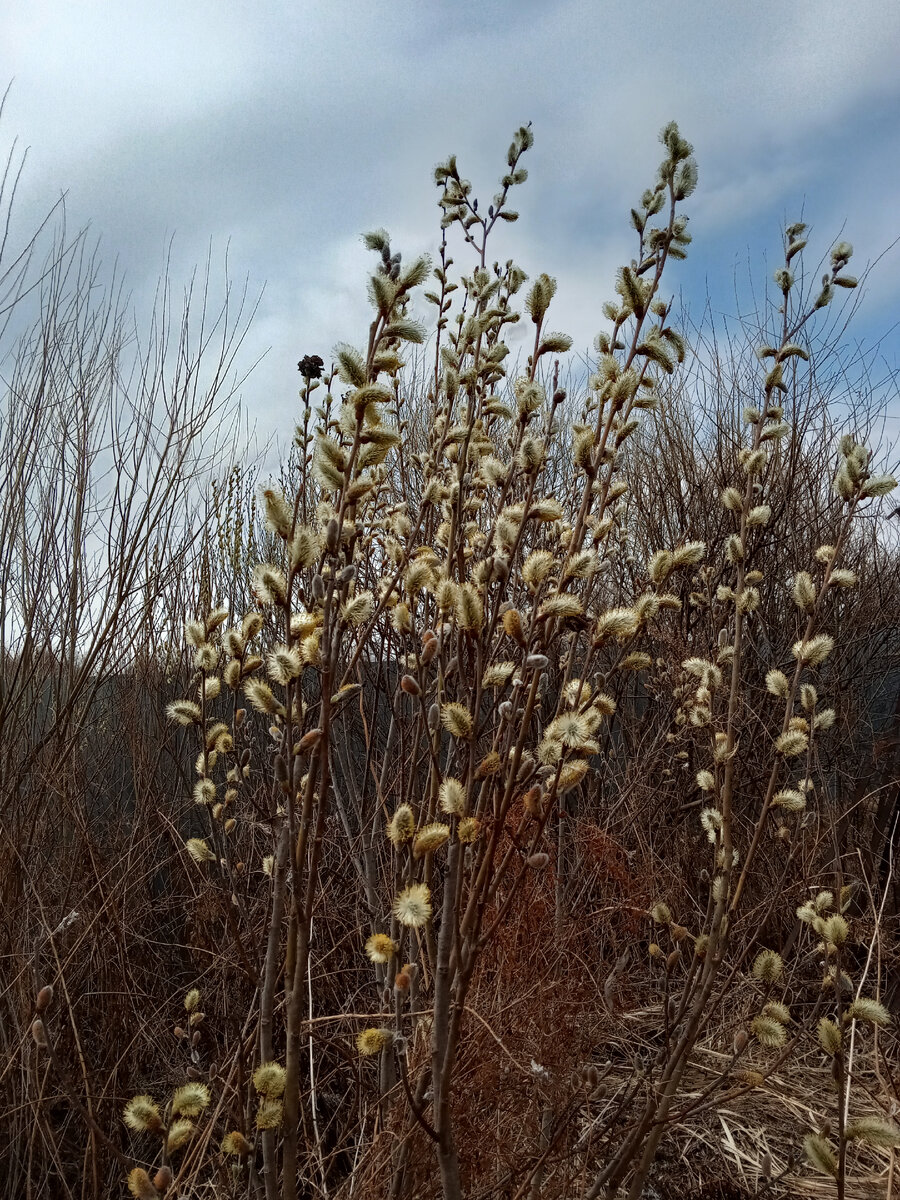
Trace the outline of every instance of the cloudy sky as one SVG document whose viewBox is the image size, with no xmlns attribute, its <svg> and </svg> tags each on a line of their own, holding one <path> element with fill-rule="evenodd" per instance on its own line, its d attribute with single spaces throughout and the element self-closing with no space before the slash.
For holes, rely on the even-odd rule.
<svg viewBox="0 0 900 1200">
<path fill-rule="evenodd" d="M 366 323 L 364 230 L 384 225 L 405 254 L 434 249 L 439 238 L 433 166 L 452 151 L 487 204 L 503 166 L 510 134 L 531 119 L 537 143 L 525 160 L 531 177 L 516 197 L 522 220 L 499 230 L 493 256 L 516 258 L 531 275 L 545 269 L 560 281 L 553 326 L 568 331 L 585 350 L 602 322 L 600 306 L 611 294 L 615 266 L 633 253 L 627 216 L 659 162 L 658 129 L 673 116 L 696 148 L 701 184 L 688 206 L 695 245 L 668 283 L 697 311 L 708 291 L 716 311 L 733 312 L 776 266 L 782 226 L 802 216 L 812 227 L 810 249 L 825 254 L 840 235 L 854 242 L 856 274 L 900 237 L 900 5 L 894 0 L 725 0 L 540 0 L 392 0 L 391 4 L 348 0 L 6 0 L 0 11 L 0 83 L 14 80 L 0 136 L 4 153 L 14 135 L 30 150 L 18 206 L 20 230 L 65 192 L 69 226 L 89 225 L 106 258 L 123 269 L 138 305 L 146 304 L 173 237 L 173 277 L 185 280 L 192 262 L 228 259 L 232 275 L 265 289 L 246 358 L 269 351 L 242 391 L 262 430 L 292 430 L 301 354 L 327 353 L 337 340 L 364 342 Z M 885 254 L 870 278 L 853 334 L 873 348 L 878 373 L 900 369 L 900 251 L 899 246 Z"/>
</svg>

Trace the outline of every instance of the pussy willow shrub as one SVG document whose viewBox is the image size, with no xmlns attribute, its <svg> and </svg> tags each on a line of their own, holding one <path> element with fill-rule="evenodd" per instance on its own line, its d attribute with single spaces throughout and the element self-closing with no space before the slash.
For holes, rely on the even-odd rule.
<svg viewBox="0 0 900 1200">
<path fill-rule="evenodd" d="M 192 677 L 167 712 L 193 759 L 182 863 L 189 904 L 216 913 L 216 962 L 231 964 L 227 987 L 212 964 L 186 991 L 170 1063 L 125 1106 L 131 1194 L 152 1198 L 208 1178 L 230 1196 L 641 1196 L 668 1127 L 760 1084 L 798 1051 L 831 1058 L 842 1115 L 834 1144 L 818 1129 L 806 1137 L 810 1162 L 845 1186 L 849 1147 L 895 1143 L 873 1094 L 852 1121 L 846 1047 L 852 1038 L 857 1072 L 888 1012 L 873 997 L 880 975 L 857 957 L 846 858 L 827 833 L 843 799 L 842 746 L 857 748 L 840 704 L 868 667 L 848 669 L 842 633 L 860 623 L 854 600 L 875 564 L 895 570 L 887 551 L 872 548 L 869 518 L 894 485 L 851 433 L 825 447 L 817 438 L 815 390 L 807 387 L 818 322 L 841 289 L 853 289 L 847 242 L 834 246 L 826 273 L 811 291 L 802 270 L 805 226 L 787 228 L 775 318 L 738 414 L 719 403 L 710 422 L 676 384 L 687 350 L 662 283 L 691 242 L 682 208 L 698 181 L 690 144 L 669 124 L 657 179 L 632 211 L 636 257 L 619 271 L 586 389 L 570 397 L 558 381 L 572 340 L 549 324 L 556 281 L 490 257 L 533 135 L 517 131 L 497 195 L 480 206 L 452 157 L 436 170 L 443 234 L 437 263 L 403 260 L 382 230 L 365 238 L 378 261 L 368 283 L 373 315 L 365 342 L 300 360 L 302 411 L 284 487 L 262 490 L 268 553 L 252 567 L 249 611 L 204 605 L 186 627 Z M 227 575 L 242 563 L 251 517 L 236 515 L 237 479 L 210 535 L 210 559 Z M 722 1068 L 699 1088 L 686 1075 L 701 1039 L 729 1046 Z M 631 1055 L 621 1013 L 641 1006 L 654 1025 L 649 1052 Z M 32 1029 L 37 1055 L 55 1056 L 53 1008 L 46 999 Z M 438 318 L 431 359 L 412 304 L 423 285 Z M 529 357 L 509 379 L 508 328 L 527 325 Z M 453 273 L 452 240 L 461 241 L 465 269 Z M 632 1066 L 610 1083 L 616 1056 Z"/>
</svg>

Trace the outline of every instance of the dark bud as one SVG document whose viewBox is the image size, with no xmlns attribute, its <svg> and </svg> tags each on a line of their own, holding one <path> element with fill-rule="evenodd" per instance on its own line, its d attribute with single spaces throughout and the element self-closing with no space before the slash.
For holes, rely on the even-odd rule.
<svg viewBox="0 0 900 1200">
<path fill-rule="evenodd" d="M 330 553 L 336 553 L 339 542 L 339 527 L 337 519 L 332 517 L 327 524 L 325 537 L 326 547 Z"/>
<path fill-rule="evenodd" d="M 534 786 L 527 791 L 524 796 L 523 801 L 525 809 L 531 816 L 540 817 L 542 813 L 541 799 L 542 793 L 540 786 Z"/>
<path fill-rule="evenodd" d="M 516 782 L 523 786 L 535 773 L 535 766 L 533 761 L 527 760 L 521 762 L 517 773 Z"/>
<path fill-rule="evenodd" d="M 311 356 L 305 356 L 298 362 L 298 369 L 304 378 L 309 380 L 322 378 L 324 363 L 322 358 L 316 354 Z"/>
<path fill-rule="evenodd" d="M 36 1013 L 40 1014 L 45 1012 L 52 1002 L 53 998 L 53 990 L 52 985 L 45 985 L 39 991 L 36 998 L 35 1005 Z"/>
<path fill-rule="evenodd" d="M 307 732 L 300 740 L 297 746 L 297 752 L 302 755 L 310 754 L 318 745 L 321 740 L 323 732 L 322 728 L 316 727 Z"/>
<path fill-rule="evenodd" d="M 164 1194 L 172 1185 L 174 1178 L 171 1168 L 168 1166 L 162 1166 L 156 1173 L 153 1178 L 153 1184 L 160 1193 Z"/>
</svg>

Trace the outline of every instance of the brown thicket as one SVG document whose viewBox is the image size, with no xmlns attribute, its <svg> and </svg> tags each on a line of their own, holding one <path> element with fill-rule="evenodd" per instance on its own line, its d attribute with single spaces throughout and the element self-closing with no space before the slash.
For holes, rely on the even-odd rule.
<svg viewBox="0 0 900 1200">
<path fill-rule="evenodd" d="M 133 335 L 114 293 L 99 302 L 83 237 L 52 244 L 33 291 L 28 254 L 7 275 L 22 306 L 39 297 L 4 378 L 0 547 L 3 593 L 0 627 L 0 962 L 0 1194 L 11 1197 L 202 1196 L 282 1198 L 638 1197 L 688 1183 L 667 1165 L 679 1138 L 701 1146 L 715 1114 L 741 1114 L 753 1136 L 729 1161 L 762 1194 L 867 1194 L 892 1187 L 898 1094 L 889 1011 L 896 984 L 898 560 L 874 400 L 859 372 L 849 394 L 832 309 L 855 289 L 847 242 L 805 274 L 805 226 L 788 227 L 773 299 L 751 329 L 678 331 L 666 287 L 690 241 L 683 209 L 697 182 L 692 152 L 674 124 L 665 127 L 659 176 L 632 212 L 636 255 L 619 273 L 589 371 L 561 376 L 572 341 L 548 323 L 557 282 L 492 259 L 533 135 L 517 130 L 497 195 L 481 208 L 452 157 L 436 170 L 443 230 L 437 263 L 402 260 L 383 230 L 370 234 L 372 320 L 364 347 L 337 346 L 332 364 L 306 356 L 294 450 L 276 485 L 229 464 L 231 372 L 244 324 L 225 302 L 212 327 L 173 315 L 165 286 L 148 340 Z M 527 361 L 511 370 L 507 331 L 525 324 Z M 438 325 L 429 337 L 414 315 L 425 282 Z M 708 1152 L 694 1176 L 728 1174 L 727 1159 Z"/>
</svg>

